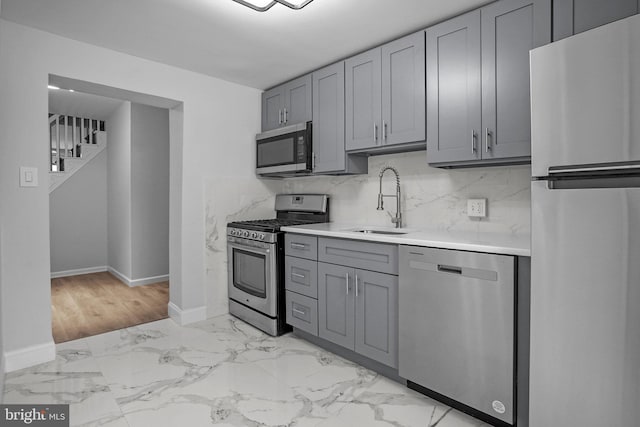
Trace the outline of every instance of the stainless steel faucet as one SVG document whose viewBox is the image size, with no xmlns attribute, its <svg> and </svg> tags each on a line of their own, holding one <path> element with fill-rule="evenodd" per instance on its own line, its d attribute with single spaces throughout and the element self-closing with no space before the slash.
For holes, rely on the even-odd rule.
<svg viewBox="0 0 640 427">
<path fill-rule="evenodd" d="M 398 171 L 394 167 L 388 166 L 384 166 L 379 174 L 380 188 L 378 196 L 378 205 L 377 210 L 383 210 L 383 197 L 395 197 L 397 202 L 396 211 L 395 217 L 392 217 L 391 220 L 396 226 L 397 229 L 402 227 L 401 200 L 400 179 Z M 396 178 L 396 195 L 386 195 L 382 193 L 382 179 L 384 174 L 386 170 L 391 170 L 395 174 Z"/>
</svg>

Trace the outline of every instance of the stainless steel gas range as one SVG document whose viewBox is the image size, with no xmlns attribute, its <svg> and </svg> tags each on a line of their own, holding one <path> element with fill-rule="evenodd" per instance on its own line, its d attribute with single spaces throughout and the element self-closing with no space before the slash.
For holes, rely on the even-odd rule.
<svg viewBox="0 0 640 427">
<path fill-rule="evenodd" d="M 276 196 L 275 208 L 277 217 L 273 219 L 232 222 L 227 224 L 228 280 L 229 310 L 231 314 L 274 336 L 280 335 L 288 331 L 285 321 L 284 260 L 284 232 L 280 232 L 280 227 L 329 221 L 329 199 L 328 195 L 308 194 L 281 194 Z"/>
</svg>

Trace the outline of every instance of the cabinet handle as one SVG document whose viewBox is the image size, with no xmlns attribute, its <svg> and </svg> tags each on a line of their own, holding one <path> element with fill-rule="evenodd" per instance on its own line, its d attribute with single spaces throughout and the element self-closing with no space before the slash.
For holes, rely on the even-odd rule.
<svg viewBox="0 0 640 427">
<path fill-rule="evenodd" d="M 279 111 L 279 123 L 280 125 L 283 124 L 283 113 L 281 108 Z"/>
<path fill-rule="evenodd" d="M 355 296 L 358 297 L 358 276 L 356 272 L 355 277 Z"/>
<path fill-rule="evenodd" d="M 306 276 L 305 275 L 292 272 L 291 275 L 293 277 L 302 278 L 303 280 Z"/>
<path fill-rule="evenodd" d="M 383 139 L 386 144 L 387 138 L 387 125 L 386 121 L 383 120 Z"/>
<path fill-rule="evenodd" d="M 306 316 L 306 312 L 301 310 L 295 309 L 297 308 L 292 308 L 292 311 L 296 313 L 304 316 L 305 314 Z"/>
<path fill-rule="evenodd" d="M 475 154 L 476 152 L 476 134 L 475 130 L 472 130 L 471 146 L 472 150 L 472 154 Z"/>
<path fill-rule="evenodd" d="M 312 171 L 315 171 L 316 167 L 316 156 L 314 152 L 312 152 Z"/>
<path fill-rule="evenodd" d="M 378 127 L 376 123 L 374 121 L 373 128 L 374 140 L 377 146 L 378 138 Z"/>
<path fill-rule="evenodd" d="M 346 279 L 345 286 L 346 291 L 346 295 L 350 294 L 349 293 L 349 275 L 347 272 L 345 275 Z"/>
<path fill-rule="evenodd" d="M 291 248 L 296 249 L 302 249 L 302 250 L 306 249 L 306 245 L 298 243 L 296 243 L 292 242 L 290 245 Z"/>
<path fill-rule="evenodd" d="M 284 123 L 285 125 L 288 121 L 288 113 L 287 108 L 284 108 L 284 113 L 283 115 L 284 119 Z"/>
<path fill-rule="evenodd" d="M 491 149 L 490 144 L 490 140 L 491 132 L 488 127 L 485 130 L 485 152 L 488 154 Z"/>
</svg>

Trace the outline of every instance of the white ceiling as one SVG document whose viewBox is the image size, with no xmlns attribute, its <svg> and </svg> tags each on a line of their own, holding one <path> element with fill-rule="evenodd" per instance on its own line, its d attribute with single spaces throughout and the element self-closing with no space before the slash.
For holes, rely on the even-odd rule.
<svg viewBox="0 0 640 427">
<path fill-rule="evenodd" d="M 264 89 L 335 61 L 487 3 L 487 0 L 315 0 L 303 9 L 296 12 L 278 4 L 265 13 L 256 12 L 231 0 L 2 0 L 0 17 L 63 36 L 257 88 Z"/>
<path fill-rule="evenodd" d="M 49 112 L 54 114 L 67 115 L 94 119 L 99 120 L 105 120 L 122 104 L 122 100 L 110 98 L 79 92 L 70 92 L 66 90 L 49 90 Z"/>
</svg>

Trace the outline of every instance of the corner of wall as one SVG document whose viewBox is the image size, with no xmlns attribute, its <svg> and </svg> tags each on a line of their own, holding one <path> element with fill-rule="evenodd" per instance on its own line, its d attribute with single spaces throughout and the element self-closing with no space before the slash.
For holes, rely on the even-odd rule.
<svg viewBox="0 0 640 427">
<path fill-rule="evenodd" d="M 204 320 L 207 318 L 207 313 L 206 306 L 203 306 L 184 310 L 180 308 L 172 302 L 169 302 L 168 307 L 168 313 L 170 318 L 178 324 L 182 326 Z"/>
<path fill-rule="evenodd" d="M 55 359 L 56 354 L 55 344 L 52 339 L 50 341 L 45 343 L 31 346 L 13 351 L 4 352 L 4 362 L 5 372 L 11 372 L 43 363 L 49 362 Z"/>
</svg>

